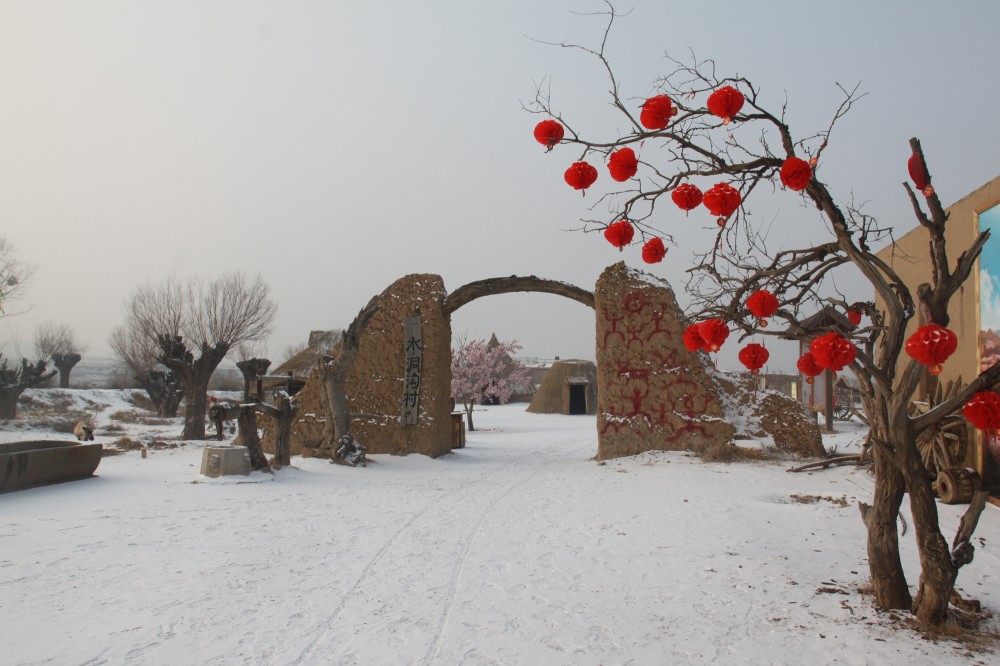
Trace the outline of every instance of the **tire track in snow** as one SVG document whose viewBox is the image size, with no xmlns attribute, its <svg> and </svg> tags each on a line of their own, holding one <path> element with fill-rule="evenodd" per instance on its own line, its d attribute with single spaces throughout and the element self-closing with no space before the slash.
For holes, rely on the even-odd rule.
<svg viewBox="0 0 1000 666">
<path fill-rule="evenodd" d="M 536 469 L 528 475 L 520 478 L 503 491 L 491 499 L 481 512 L 477 521 L 465 537 L 461 554 L 456 562 L 451 578 L 448 593 L 448 600 L 438 624 L 434 639 L 423 661 L 424 666 L 429 666 L 437 657 L 443 643 L 443 638 L 455 605 L 458 589 L 473 540 L 480 531 L 484 522 L 498 504 L 515 490 L 534 478 L 553 463 L 571 455 L 575 455 L 576 451 L 567 451 L 561 447 L 553 447 L 537 453 L 552 453 L 557 451 L 566 454 L 558 457 L 554 456 L 538 464 Z M 588 443 L 587 450 L 591 449 Z"/>
<path fill-rule="evenodd" d="M 522 464 L 521 458 L 515 458 L 489 473 L 455 487 L 431 501 L 422 509 L 413 515 L 401 526 L 392 535 L 379 549 L 364 568 L 358 578 L 342 597 L 334 611 L 322 624 L 312 640 L 292 663 L 296 665 L 305 663 L 313 654 L 316 647 L 326 636 L 358 589 L 370 576 L 387 551 L 394 545 L 401 535 L 409 529 L 417 520 L 442 503 L 470 487 L 494 478 L 508 469 Z M 549 447 L 536 452 L 536 455 L 550 454 L 562 447 Z M 486 515 L 499 498 L 497 498 L 484 512 L 476 526 L 476 532 Z M 460 561 L 463 562 L 473 535 L 470 535 L 465 550 Z M 523 482 L 526 478 L 515 484 L 502 495 L 505 496 Z M 456 589 L 451 589 L 452 600 L 449 604 L 449 613 Z"/>
</svg>

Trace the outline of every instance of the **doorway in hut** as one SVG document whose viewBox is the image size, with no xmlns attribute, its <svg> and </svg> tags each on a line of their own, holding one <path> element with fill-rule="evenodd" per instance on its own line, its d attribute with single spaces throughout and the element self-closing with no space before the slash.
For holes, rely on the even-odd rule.
<svg viewBox="0 0 1000 666">
<path fill-rule="evenodd" d="M 573 415 L 585 415 L 588 413 L 586 395 L 587 384 L 569 384 L 569 403 L 568 414 Z"/>
</svg>

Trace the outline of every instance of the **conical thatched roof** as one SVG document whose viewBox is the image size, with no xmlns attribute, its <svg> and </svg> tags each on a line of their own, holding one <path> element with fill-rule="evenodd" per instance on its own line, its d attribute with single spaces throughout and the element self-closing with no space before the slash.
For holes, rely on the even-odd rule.
<svg viewBox="0 0 1000 666">
<path fill-rule="evenodd" d="M 579 360 L 562 360 L 554 363 L 548 371 L 527 410 L 534 413 L 570 414 L 571 394 L 581 392 L 586 404 L 586 414 L 597 414 L 597 373 L 595 364 L 591 361 Z"/>
</svg>

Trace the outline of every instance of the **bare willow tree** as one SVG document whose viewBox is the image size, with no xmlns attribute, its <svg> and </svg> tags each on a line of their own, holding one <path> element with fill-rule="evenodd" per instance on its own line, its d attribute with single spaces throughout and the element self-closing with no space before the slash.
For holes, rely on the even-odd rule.
<svg viewBox="0 0 1000 666">
<path fill-rule="evenodd" d="M 175 373 L 183 386 L 185 407 L 184 439 L 204 439 L 208 384 L 213 372 L 227 355 L 240 344 L 264 339 L 271 332 L 277 305 L 271 300 L 269 287 L 258 274 L 252 279 L 241 273 L 229 273 L 209 281 L 191 279 L 183 283 L 172 277 L 157 284 L 148 284 L 137 289 L 124 306 L 125 328 L 135 328 L 143 339 L 155 342 L 157 349 L 157 361 Z"/>
<path fill-rule="evenodd" d="M 711 60 L 669 60 L 671 71 L 656 82 L 657 93 L 670 100 L 662 129 L 650 129 L 641 114 L 642 101 L 625 98 L 606 53 L 607 38 L 617 15 L 610 3 L 603 38 L 597 48 L 565 43 L 555 46 L 576 49 L 598 60 L 610 84 L 611 103 L 619 112 L 623 124 L 606 139 L 580 135 L 571 114 L 557 112 L 547 91 L 540 87 L 528 109 L 560 124 L 566 133 L 549 143 L 576 150 L 576 160 L 605 160 L 626 148 L 646 145 L 634 173 L 618 190 L 599 199 L 612 213 L 607 218 L 583 220 L 582 232 L 604 231 L 623 219 L 638 233 L 634 244 L 674 239 L 657 226 L 676 189 L 688 183 L 725 183 L 738 191 L 743 205 L 722 216 L 714 243 L 695 260 L 687 286 L 694 318 L 721 318 L 743 336 L 762 335 L 804 341 L 833 330 L 854 344 L 857 359 L 848 366 L 860 382 L 866 414 L 871 426 L 876 479 L 873 503 L 861 507 L 868 534 L 868 553 L 876 605 L 885 609 L 912 609 L 923 626 L 938 629 L 945 621 L 959 568 L 972 559 L 971 535 L 986 497 L 977 495 L 950 547 L 941 531 L 932 486 L 916 444 L 920 434 L 956 413 L 975 392 L 991 387 L 1000 376 L 999 363 L 924 414 L 911 417 L 908 409 L 926 368 L 913 359 L 901 365 L 907 325 L 921 307 L 930 322 L 947 327 L 949 300 L 968 278 L 990 232 L 984 231 L 953 260 L 944 244 L 948 217 L 932 187 L 918 192 L 902 183 L 917 220 L 930 234 L 929 261 L 934 278 L 913 294 L 896 272 L 871 249 L 892 242 L 892 229 L 835 197 L 822 179 L 824 153 L 839 121 L 863 95 L 855 88 L 840 88 L 843 98 L 829 119 L 804 136 L 793 134 L 787 121 L 785 102 L 773 110 L 749 78 L 720 76 Z M 786 163 L 799 168 L 800 182 L 793 183 L 806 207 L 814 209 L 830 234 L 828 241 L 802 248 L 771 251 L 766 238 L 747 215 L 751 201 L 774 193 L 791 174 L 781 175 Z M 872 303 L 849 304 L 866 312 L 873 322 L 868 327 L 844 329 L 833 322 L 818 329 L 803 325 L 807 315 L 829 306 L 843 310 L 848 305 L 826 279 L 843 270 L 853 270 L 865 278 L 885 308 L 877 310 Z M 899 558 L 896 515 L 908 490 L 922 569 L 916 595 L 912 598 Z M 746 306 L 747 296 L 764 289 L 776 296 L 780 307 L 771 318 L 780 325 L 763 328 Z M 745 99 L 741 110 L 725 119 L 706 108 L 707 97 L 728 85 Z M 901 177 L 911 153 L 915 170 L 931 179 L 920 143 L 914 139 L 900 150 Z"/>
<path fill-rule="evenodd" d="M 22 358 L 20 366 L 8 366 L 7 360 L 0 353 L 0 419 L 11 419 L 16 418 L 16 410 L 19 397 L 25 390 L 43 385 L 55 375 L 56 371 L 48 371 L 45 360 L 40 360 L 35 363 L 30 363 L 26 358 Z"/>
<path fill-rule="evenodd" d="M 160 417 L 172 418 L 177 416 L 178 409 L 183 397 L 183 387 L 178 376 L 172 371 L 159 363 L 159 346 L 157 340 L 145 336 L 135 320 L 128 320 L 125 324 L 116 327 L 108 338 L 108 344 L 118 359 L 128 367 L 137 385 L 145 391 Z"/>
<path fill-rule="evenodd" d="M 23 297 L 34 271 L 33 267 L 19 259 L 15 246 L 6 237 L 0 236 L 0 317 L 13 314 L 10 310 L 11 304 Z"/>
<path fill-rule="evenodd" d="M 69 388 L 69 380 L 71 371 L 81 360 L 85 346 L 79 342 L 73 329 L 70 325 L 65 323 L 44 322 L 36 327 L 34 345 L 38 359 L 51 359 L 59 373 L 59 380 L 60 388 Z"/>
</svg>

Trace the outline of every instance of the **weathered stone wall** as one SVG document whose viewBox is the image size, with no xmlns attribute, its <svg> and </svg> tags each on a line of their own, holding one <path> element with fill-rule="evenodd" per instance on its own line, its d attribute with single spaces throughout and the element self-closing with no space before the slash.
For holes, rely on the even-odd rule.
<svg viewBox="0 0 1000 666">
<path fill-rule="evenodd" d="M 733 426 L 725 421 L 717 386 L 707 374 L 705 355 L 687 351 L 682 342 L 682 333 L 687 323 L 668 284 L 652 276 L 627 268 L 622 262 L 605 269 L 595 288 L 596 330 L 596 351 L 598 378 L 598 459 L 634 455 L 651 449 L 702 451 L 715 445 L 731 443 L 734 431 Z"/>
<path fill-rule="evenodd" d="M 437 275 L 415 274 L 397 280 L 378 297 L 379 310 L 372 319 L 359 342 L 359 353 L 348 375 L 347 390 L 352 413 L 363 414 L 352 419 L 355 436 L 371 454 L 399 454 L 418 453 L 436 457 L 451 451 L 450 397 L 451 328 L 442 308 L 445 291 L 442 279 Z M 325 417 L 320 379 L 314 371 L 297 397 L 297 414 L 292 429 L 291 454 L 298 455 L 321 444 Z M 418 421 L 417 425 L 402 425 L 401 420 L 405 363 L 403 319 L 420 316 L 423 347 Z M 266 437 L 266 450 L 273 451 L 272 437 Z"/>
</svg>

